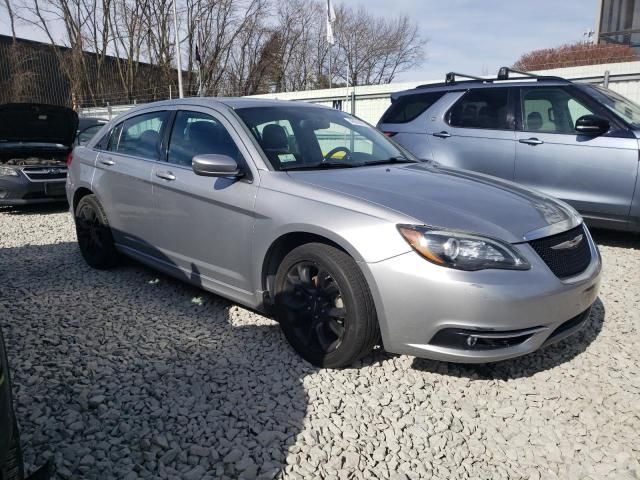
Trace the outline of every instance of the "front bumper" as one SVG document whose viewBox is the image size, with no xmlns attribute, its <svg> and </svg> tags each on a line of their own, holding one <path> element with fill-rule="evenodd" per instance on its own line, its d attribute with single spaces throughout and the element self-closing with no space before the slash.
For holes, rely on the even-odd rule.
<svg viewBox="0 0 640 480">
<path fill-rule="evenodd" d="M 47 181 L 32 181 L 28 178 L 18 169 L 18 176 L 4 176 L 0 177 L 0 205 L 20 205 L 37 204 L 57 202 L 66 202 L 65 179 L 54 179 Z"/>
<path fill-rule="evenodd" d="M 562 280 L 556 277 L 528 244 L 520 244 L 516 246 L 532 265 L 529 271 L 490 270 L 467 272 L 440 267 L 430 263 L 413 251 L 381 262 L 362 265 L 374 297 L 384 346 L 387 351 L 438 360 L 466 363 L 481 363 L 498 361 L 523 355 L 534 351 L 547 344 L 558 341 L 576 331 L 586 323 L 591 306 L 597 298 L 601 271 L 601 258 L 590 236 L 591 262 L 585 271 L 575 277 Z M 474 346 L 441 342 L 443 332 L 475 336 Z"/>
</svg>

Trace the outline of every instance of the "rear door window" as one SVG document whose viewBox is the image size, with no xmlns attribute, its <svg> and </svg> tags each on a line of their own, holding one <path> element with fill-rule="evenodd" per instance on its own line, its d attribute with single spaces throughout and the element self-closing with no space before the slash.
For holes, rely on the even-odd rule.
<svg viewBox="0 0 640 480">
<path fill-rule="evenodd" d="M 448 121 L 451 126 L 461 128 L 471 128 L 501 130 L 514 130 L 513 114 L 510 112 L 509 101 L 509 89 L 505 88 L 487 88 L 483 89 L 469 90 L 452 108 L 448 114 Z"/>
<path fill-rule="evenodd" d="M 122 154 L 157 160 L 160 158 L 160 148 L 162 136 L 162 129 L 168 117 L 168 112 L 164 111 L 160 111 L 139 115 L 125 120 L 117 147 L 117 152 Z"/>
<path fill-rule="evenodd" d="M 380 123 L 407 123 L 413 120 L 419 116 L 429 108 L 443 96 L 446 92 L 433 92 L 416 94 L 404 95 L 395 100 L 381 118 Z"/>
</svg>

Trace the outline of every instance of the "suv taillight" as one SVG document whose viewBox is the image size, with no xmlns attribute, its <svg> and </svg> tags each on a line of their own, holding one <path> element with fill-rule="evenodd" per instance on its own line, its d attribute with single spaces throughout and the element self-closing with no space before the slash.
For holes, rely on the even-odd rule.
<svg viewBox="0 0 640 480">
<path fill-rule="evenodd" d="M 73 160 L 73 152 L 69 152 L 66 159 L 66 165 L 69 167 L 71 164 Z"/>
</svg>

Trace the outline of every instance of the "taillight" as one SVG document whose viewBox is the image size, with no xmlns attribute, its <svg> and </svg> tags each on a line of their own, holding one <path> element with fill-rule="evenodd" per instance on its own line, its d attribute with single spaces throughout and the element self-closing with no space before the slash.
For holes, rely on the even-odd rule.
<svg viewBox="0 0 640 480">
<path fill-rule="evenodd" d="M 69 167 L 71 164 L 73 160 L 73 153 L 72 151 L 68 153 L 66 160 L 66 165 Z"/>
<path fill-rule="evenodd" d="M 388 137 L 392 137 L 396 135 L 398 133 L 396 132 L 388 131 L 384 131 L 383 134 Z"/>
</svg>

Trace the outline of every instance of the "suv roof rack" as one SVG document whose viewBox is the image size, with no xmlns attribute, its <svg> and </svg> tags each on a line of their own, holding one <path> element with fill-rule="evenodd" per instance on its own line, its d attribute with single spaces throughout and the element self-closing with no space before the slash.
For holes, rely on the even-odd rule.
<svg viewBox="0 0 640 480">
<path fill-rule="evenodd" d="M 537 80 L 559 80 L 569 82 L 570 84 L 570 80 L 557 76 L 549 76 L 533 74 L 533 73 L 514 69 L 509 67 L 501 67 L 498 72 L 496 80 L 500 81 L 509 80 L 519 80 L 523 78 L 518 77 L 514 78 L 510 77 L 510 73 L 515 73 L 529 78 L 533 78 Z"/>
<path fill-rule="evenodd" d="M 535 79 L 536 81 L 545 80 L 563 81 L 571 84 L 571 81 L 561 77 L 555 76 L 551 76 L 539 75 L 510 68 L 511 67 L 501 67 L 499 70 L 496 78 L 484 78 L 477 76 L 454 72 L 450 72 L 446 74 L 445 81 L 444 83 L 439 83 L 425 84 L 415 87 L 416 89 L 433 87 L 432 88 L 458 84 L 477 83 L 492 83 L 498 81 L 514 81 L 526 79 Z M 521 77 L 510 77 L 511 72 L 521 75 Z M 457 77 L 468 79 L 469 80 L 457 81 Z"/>
<path fill-rule="evenodd" d="M 449 84 L 456 83 L 456 77 L 461 77 L 478 81 L 482 81 L 487 80 L 480 77 L 471 75 L 454 72 L 450 72 L 446 74 L 445 80 L 445 84 Z"/>
</svg>

